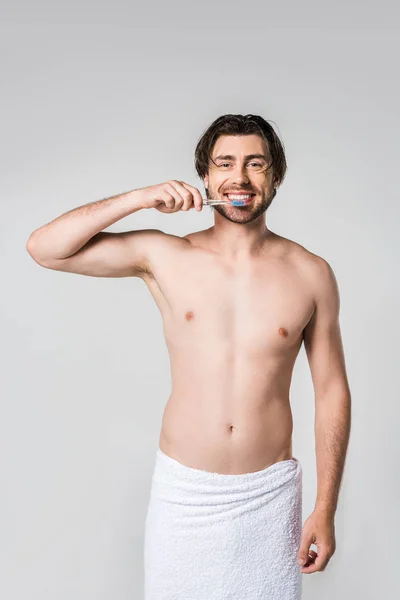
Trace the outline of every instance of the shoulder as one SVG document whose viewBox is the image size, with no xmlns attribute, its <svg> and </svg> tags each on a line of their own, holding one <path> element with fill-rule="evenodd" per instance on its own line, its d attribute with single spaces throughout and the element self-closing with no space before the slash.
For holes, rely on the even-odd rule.
<svg viewBox="0 0 400 600">
<path fill-rule="evenodd" d="M 339 293 L 337 279 L 331 264 L 323 257 L 313 252 L 301 244 L 292 240 L 279 236 L 281 245 L 284 250 L 285 258 L 289 261 L 296 271 L 302 278 L 316 301 L 321 298 L 328 297 L 338 300 Z"/>
</svg>

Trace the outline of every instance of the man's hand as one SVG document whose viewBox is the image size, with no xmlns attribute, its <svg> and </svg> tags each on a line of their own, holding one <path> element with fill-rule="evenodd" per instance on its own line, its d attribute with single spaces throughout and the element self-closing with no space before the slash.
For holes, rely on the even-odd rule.
<svg viewBox="0 0 400 600">
<path fill-rule="evenodd" d="M 336 548 L 334 521 L 334 517 L 316 509 L 305 522 L 303 527 L 300 548 L 298 554 L 299 563 L 303 566 L 301 573 L 307 574 L 319 571 L 324 571 Z M 318 552 L 309 549 L 311 544 L 317 545 Z"/>
<path fill-rule="evenodd" d="M 197 211 L 201 211 L 203 206 L 203 200 L 200 191 L 196 188 L 182 181 L 172 180 L 167 182 L 143 188 L 139 191 L 142 193 L 141 200 L 143 208 L 155 208 L 163 213 L 174 213 L 181 210 L 186 211 L 195 207 Z"/>
</svg>

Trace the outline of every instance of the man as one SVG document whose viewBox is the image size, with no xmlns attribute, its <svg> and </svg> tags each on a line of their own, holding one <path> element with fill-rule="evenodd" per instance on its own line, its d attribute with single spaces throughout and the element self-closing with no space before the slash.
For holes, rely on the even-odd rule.
<svg viewBox="0 0 400 600">
<path fill-rule="evenodd" d="M 152 208 L 167 214 L 204 206 L 199 189 L 177 180 L 138 189 L 73 209 L 33 232 L 26 246 L 35 261 L 46 268 L 100 277 L 140 276 L 147 285 L 162 314 L 165 336 L 171 362 L 172 390 L 164 412 L 146 522 L 145 545 L 145 600 L 275 599 L 296 600 L 301 597 L 301 574 L 324 570 L 335 550 L 334 520 L 350 431 L 351 397 L 346 372 L 339 320 L 339 293 L 334 273 L 326 261 L 297 243 L 268 229 L 264 215 L 285 175 L 286 163 L 283 146 L 271 125 L 258 115 L 225 115 L 215 120 L 199 139 L 194 156 L 197 172 L 204 183 L 207 198 L 227 201 L 214 207 L 214 226 L 180 237 L 152 229 L 114 233 L 101 231 L 132 212 Z M 315 391 L 315 435 L 318 487 L 315 508 L 301 529 L 301 465 L 292 454 L 292 420 L 289 392 L 294 364 L 303 340 Z M 318 553 L 309 548 L 315 543 Z M 242 199 L 242 206 L 232 204 Z"/>
</svg>

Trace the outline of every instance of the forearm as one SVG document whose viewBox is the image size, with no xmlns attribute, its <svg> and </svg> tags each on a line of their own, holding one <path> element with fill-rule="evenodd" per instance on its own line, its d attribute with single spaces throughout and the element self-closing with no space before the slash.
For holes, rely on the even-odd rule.
<svg viewBox="0 0 400 600">
<path fill-rule="evenodd" d="M 339 493 L 345 462 L 351 427 L 351 395 L 347 389 L 340 392 L 332 392 L 324 397 L 316 399 L 315 426 L 315 440 L 317 471 L 317 496 L 315 509 L 325 513 L 329 516 L 333 516 L 336 511 Z"/>
<path fill-rule="evenodd" d="M 63 214 L 52 221 L 37 229 L 32 233 L 27 243 L 27 247 L 38 257 L 43 260 L 47 258 L 60 259 L 69 257 L 80 249 L 95 235 L 122 218 L 142 208 L 140 200 L 141 196 L 141 190 L 135 190 L 77 207 Z"/>
</svg>

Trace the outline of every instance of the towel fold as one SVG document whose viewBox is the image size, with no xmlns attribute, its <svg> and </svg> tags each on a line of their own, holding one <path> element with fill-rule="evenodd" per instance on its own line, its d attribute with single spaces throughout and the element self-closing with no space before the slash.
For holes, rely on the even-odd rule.
<svg viewBox="0 0 400 600">
<path fill-rule="evenodd" d="M 277 462 L 262 470 L 241 474 L 225 474 L 206 471 L 189 467 L 168 456 L 158 448 L 155 463 L 145 524 L 144 551 L 144 572 L 145 600 L 301 600 L 301 571 L 296 561 L 300 544 L 302 515 L 302 467 L 297 458 Z"/>
</svg>

